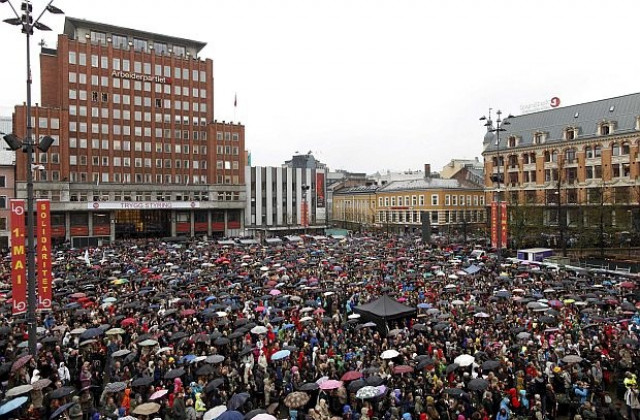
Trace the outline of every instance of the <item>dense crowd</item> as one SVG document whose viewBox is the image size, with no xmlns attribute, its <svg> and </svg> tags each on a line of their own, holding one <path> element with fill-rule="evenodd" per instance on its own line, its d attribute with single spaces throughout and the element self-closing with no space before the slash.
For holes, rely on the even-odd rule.
<svg viewBox="0 0 640 420">
<path fill-rule="evenodd" d="M 55 256 L 54 310 L 39 319 L 37 358 L 28 357 L 26 325 L 21 317 L 12 317 L 10 293 L 4 295 L 0 323 L 1 418 L 136 419 L 305 420 L 371 420 L 508 420 L 512 418 L 588 420 L 613 419 L 640 420 L 637 377 L 639 368 L 640 309 L 637 278 L 493 258 L 470 259 L 466 251 L 425 246 L 413 237 L 381 237 L 308 240 L 271 246 L 224 246 L 212 241 L 123 243 L 88 250 L 60 249 Z M 372 316 L 358 307 L 386 296 L 409 310 L 401 316 Z M 3 290 L 11 290 L 8 264 L 2 274 Z"/>
</svg>

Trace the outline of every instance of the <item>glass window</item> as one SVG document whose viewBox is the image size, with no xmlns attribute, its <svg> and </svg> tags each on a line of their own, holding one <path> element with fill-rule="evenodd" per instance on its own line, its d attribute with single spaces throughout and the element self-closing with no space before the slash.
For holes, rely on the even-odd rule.
<svg viewBox="0 0 640 420">
<path fill-rule="evenodd" d="M 127 36 L 112 34 L 112 43 L 115 49 L 116 48 L 123 49 L 127 49 L 128 47 L 128 40 Z"/>
<path fill-rule="evenodd" d="M 133 43 L 134 50 L 139 51 L 146 52 L 147 48 L 147 41 L 145 40 L 134 38 Z"/>
<path fill-rule="evenodd" d="M 73 51 L 69 51 L 69 63 L 72 64 L 76 64 L 76 53 Z"/>
</svg>

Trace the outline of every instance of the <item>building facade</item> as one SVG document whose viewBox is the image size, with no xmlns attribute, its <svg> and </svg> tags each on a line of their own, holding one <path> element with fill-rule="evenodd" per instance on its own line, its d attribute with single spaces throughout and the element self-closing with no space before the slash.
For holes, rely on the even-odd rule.
<svg viewBox="0 0 640 420">
<path fill-rule="evenodd" d="M 246 193 L 245 225 L 249 234 L 256 236 L 261 235 L 265 237 L 283 235 L 296 232 L 301 233 L 305 231 L 314 232 L 322 231 L 327 227 L 326 194 L 326 169 L 322 168 L 317 169 L 284 167 L 257 167 L 245 167 Z"/>
<path fill-rule="evenodd" d="M 638 207 L 640 196 L 640 169 L 638 155 L 640 148 L 640 93 L 542 111 L 509 118 L 510 125 L 504 125 L 498 142 L 494 132 L 488 131 L 484 138 L 485 180 L 488 204 L 499 190 L 500 198 L 508 203 L 511 242 L 513 246 L 538 245 L 573 246 L 624 245 L 637 240 L 639 224 Z M 494 129 L 491 120 L 488 129 Z"/>
<path fill-rule="evenodd" d="M 345 188 L 334 193 L 333 214 L 333 223 L 339 226 L 346 226 L 350 228 L 367 228 L 371 226 L 383 230 L 396 232 L 420 230 L 424 216 L 433 229 L 443 235 L 470 234 L 483 231 L 486 223 L 485 200 L 483 187 L 462 182 L 456 179 L 422 178 L 408 181 L 395 181 L 380 187 L 363 187 Z"/>
<path fill-rule="evenodd" d="M 244 207 L 244 168 L 245 164 L 244 125 L 213 121 L 213 64 L 211 59 L 201 59 L 199 54 L 205 43 L 68 17 L 56 49 L 42 48 L 40 56 L 42 104 L 33 108 L 32 119 L 35 139 L 50 134 L 56 141 L 48 151 L 35 153 L 35 164 L 42 165 L 34 186 L 36 198 L 51 198 L 52 235 L 57 241 L 72 239 L 76 245 L 94 244 L 115 238 L 188 235 L 233 236 L 241 233 Z M 17 154 L 17 196 L 26 197 L 26 157 Z M 26 130 L 25 106 L 17 106 L 13 117 L 16 135 L 24 137 Z"/>
</svg>

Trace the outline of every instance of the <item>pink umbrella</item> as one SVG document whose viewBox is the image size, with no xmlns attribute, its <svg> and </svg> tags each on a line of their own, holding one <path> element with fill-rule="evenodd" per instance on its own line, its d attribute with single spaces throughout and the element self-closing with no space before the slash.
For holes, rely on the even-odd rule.
<svg viewBox="0 0 640 420">
<path fill-rule="evenodd" d="M 339 388 L 343 386 L 343 382 L 342 381 L 334 380 L 326 380 L 319 385 L 319 388 L 323 390 L 330 390 Z"/>
<path fill-rule="evenodd" d="M 395 366 L 393 369 L 393 373 L 397 374 L 410 373 L 414 371 L 414 368 L 410 366 L 406 365 L 398 365 L 400 366 Z"/>
<path fill-rule="evenodd" d="M 282 292 L 280 290 L 276 289 L 272 289 L 269 293 L 270 295 L 275 296 L 280 295 Z"/>
<path fill-rule="evenodd" d="M 159 399 L 166 395 L 168 392 L 169 391 L 165 389 L 161 389 L 153 393 L 149 398 L 149 400 L 154 400 Z"/>
<path fill-rule="evenodd" d="M 193 309 L 186 309 L 182 311 L 181 310 L 181 315 L 184 316 L 190 316 L 195 314 L 197 312 Z"/>
<path fill-rule="evenodd" d="M 263 306 L 257 306 L 255 309 L 256 312 L 260 312 L 264 311 L 265 307 Z"/>
</svg>

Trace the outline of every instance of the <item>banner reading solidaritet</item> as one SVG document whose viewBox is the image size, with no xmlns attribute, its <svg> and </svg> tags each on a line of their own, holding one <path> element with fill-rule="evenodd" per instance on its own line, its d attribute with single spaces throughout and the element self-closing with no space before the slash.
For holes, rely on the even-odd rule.
<svg viewBox="0 0 640 420">
<path fill-rule="evenodd" d="M 501 202 L 501 221 L 500 219 L 501 227 L 501 247 L 508 248 L 508 223 L 507 202 Z"/>
<path fill-rule="evenodd" d="M 37 276 L 38 282 L 38 310 L 51 310 L 52 306 L 52 291 L 51 287 L 52 281 L 51 242 L 50 205 L 50 200 L 37 200 L 37 234 L 38 240 L 37 244 L 38 266 Z"/>
<path fill-rule="evenodd" d="M 12 199 L 10 203 L 11 214 L 10 215 L 11 239 L 11 267 L 12 289 L 12 311 L 13 315 L 25 313 L 27 309 L 27 281 L 26 274 L 25 219 L 25 204 L 24 200 Z"/>
<path fill-rule="evenodd" d="M 494 201 L 491 204 L 491 244 L 492 248 L 498 248 L 498 203 Z"/>
</svg>

